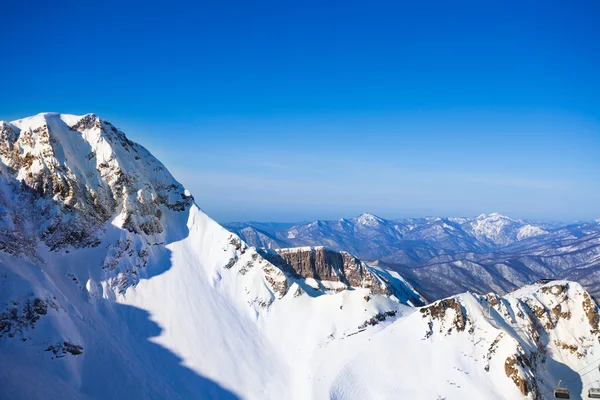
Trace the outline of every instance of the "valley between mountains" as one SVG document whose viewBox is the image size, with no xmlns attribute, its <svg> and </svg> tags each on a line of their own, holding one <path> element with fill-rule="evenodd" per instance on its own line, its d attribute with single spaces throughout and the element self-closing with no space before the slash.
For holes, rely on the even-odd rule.
<svg viewBox="0 0 600 400">
<path fill-rule="evenodd" d="M 495 213 L 468 218 L 445 218 L 435 217 L 388 220 L 366 213 L 354 218 L 298 224 L 285 224 L 252 222 L 226 224 L 225 226 L 253 246 L 273 249 L 300 246 L 314 246 L 323 245 L 335 250 L 346 250 L 373 265 L 379 265 L 396 271 L 406 278 L 429 300 L 435 300 L 465 291 L 506 293 L 543 278 L 569 279 L 579 282 L 595 296 L 600 295 L 600 221 L 565 223 L 553 223 L 515 219 Z"/>
</svg>

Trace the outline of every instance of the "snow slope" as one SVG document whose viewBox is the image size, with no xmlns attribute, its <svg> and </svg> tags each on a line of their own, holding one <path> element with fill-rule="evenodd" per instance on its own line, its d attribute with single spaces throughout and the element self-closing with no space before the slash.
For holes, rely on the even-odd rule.
<svg viewBox="0 0 600 400">
<path fill-rule="evenodd" d="M 599 378 L 600 347 L 598 333 L 597 308 L 580 285 L 570 282 L 558 281 L 545 285 L 529 286 L 502 298 L 496 295 L 479 296 L 467 293 L 437 302 L 393 323 L 371 337 L 368 343 L 350 359 L 335 377 L 331 389 L 331 398 L 416 398 L 437 399 L 484 398 L 488 399 L 553 398 L 552 391 L 561 379 L 563 387 L 570 389 L 572 398 L 584 398 Z"/>
<path fill-rule="evenodd" d="M 191 196 L 154 157 L 112 125 L 94 115 L 42 114 L 0 126 L 0 399 L 143 399 L 232 398 L 262 399 L 447 398 L 538 398 L 559 379 L 567 376 L 575 390 L 584 390 L 593 374 L 582 376 L 578 387 L 576 370 L 598 354 L 598 309 L 579 285 L 566 282 L 526 289 L 504 298 L 463 294 L 419 309 L 422 298 L 399 274 L 368 265 L 350 255 L 320 248 L 294 249 L 281 253 L 259 252 L 216 223 L 197 207 Z M 381 225 L 377 219 L 364 218 L 364 226 Z M 493 304 L 492 318 L 485 318 L 486 304 Z"/>
<path fill-rule="evenodd" d="M 288 277 L 236 237 L 206 216 L 159 162 L 142 147 L 129 141 L 122 132 L 93 115 L 77 116 L 54 114 L 42 114 L 0 126 L 2 234 L 0 258 L 1 350 L 0 383 L 2 398 L 184 398 L 242 396 L 248 398 L 281 398 L 293 389 L 303 399 L 311 389 L 310 356 L 331 335 L 343 336 L 354 333 L 359 325 L 381 313 L 397 314 L 413 311 L 399 300 L 358 287 L 329 293 L 311 291 L 302 276 Z"/>
</svg>

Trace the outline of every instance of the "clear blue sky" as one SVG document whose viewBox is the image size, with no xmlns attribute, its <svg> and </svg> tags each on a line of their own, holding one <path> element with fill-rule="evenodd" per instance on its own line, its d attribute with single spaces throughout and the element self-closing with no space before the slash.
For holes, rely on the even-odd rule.
<svg viewBox="0 0 600 400">
<path fill-rule="evenodd" d="M 10 120 L 44 111 L 81 114 L 93 111 L 125 130 L 132 139 L 148 147 L 195 196 L 199 205 L 219 221 L 248 220 L 295 221 L 353 216 L 367 210 L 385 217 L 432 215 L 471 215 L 495 211 L 519 217 L 566 220 L 600 218 L 600 1 L 584 1 L 334 1 L 238 1 L 162 2 L 22 1 L 4 1 L 0 26 L 0 119 Z"/>
</svg>

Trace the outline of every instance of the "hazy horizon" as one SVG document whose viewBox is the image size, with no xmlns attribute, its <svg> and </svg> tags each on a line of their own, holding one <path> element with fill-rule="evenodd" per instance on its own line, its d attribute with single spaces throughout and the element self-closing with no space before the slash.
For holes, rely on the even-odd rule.
<svg viewBox="0 0 600 400">
<path fill-rule="evenodd" d="M 464 7 L 438 2 L 434 8 L 424 4 L 285 2 L 250 4 L 198 4 L 184 8 L 125 5 L 74 3 L 67 10 L 48 3 L 29 8 L 27 2 L 9 2 L 0 31 L 8 61 L 1 65 L 4 95 L 0 100 L 0 120 L 13 120 L 46 111 L 79 114 L 93 112 L 117 125 L 133 140 L 147 147 L 194 195 L 199 205 L 218 221 L 293 221 L 340 218 L 368 211 L 389 218 L 431 215 L 456 216 L 495 212 L 520 218 L 568 221 L 600 218 L 600 53 L 599 2 L 565 4 L 508 2 L 500 4 L 465 2 Z M 20 40 L 6 40 L 18 32 Z"/>
<path fill-rule="evenodd" d="M 342 219 L 346 219 L 346 220 L 358 217 L 364 214 L 371 214 L 383 219 L 393 221 L 414 218 L 474 218 L 484 214 L 487 215 L 493 214 L 496 212 L 489 212 L 470 215 L 417 215 L 387 216 L 383 216 L 376 213 L 366 211 L 362 213 L 351 215 L 346 215 L 335 218 L 316 218 L 300 220 L 216 220 L 216 221 L 222 224 L 245 223 L 267 223 L 290 224 L 304 224 L 319 221 L 334 221 Z M 580 220 L 539 219 L 532 219 L 499 213 L 497 214 L 514 219 L 519 219 L 547 223 L 562 223 L 591 222 L 600 219 L 600 218 L 595 218 Z"/>
</svg>

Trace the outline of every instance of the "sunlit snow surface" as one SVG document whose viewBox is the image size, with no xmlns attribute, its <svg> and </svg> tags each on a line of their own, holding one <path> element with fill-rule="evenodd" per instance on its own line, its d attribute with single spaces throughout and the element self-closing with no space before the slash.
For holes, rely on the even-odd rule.
<svg viewBox="0 0 600 400">
<path fill-rule="evenodd" d="M 36 153 L 36 162 L 12 173 L 6 167 L 8 156 L 3 154 L 0 180 L 3 235 L 19 231 L 35 245 L 25 253 L 8 245 L 0 254 L 0 300 L 3 322 L 0 339 L 0 399 L 181 399 L 224 398 L 275 399 L 419 399 L 524 398 L 519 389 L 506 373 L 505 360 L 521 352 L 531 358 L 541 344 L 546 355 L 534 368 L 517 368 L 519 374 L 539 386 L 536 393 L 545 395 L 561 379 L 570 382 L 574 394 L 584 392 L 596 375 L 579 376 L 576 372 L 600 356 L 598 340 L 584 308 L 586 292 L 576 283 L 561 282 L 526 288 L 502 298 L 461 294 L 447 302 L 456 308 L 434 304 L 421 308 L 410 307 L 406 300 L 377 294 L 362 288 L 335 290 L 311 289 L 309 280 L 288 276 L 211 219 L 191 202 L 181 211 L 175 200 L 189 196 L 149 153 L 133 144 L 107 142 L 104 122 L 74 132 L 64 128 L 78 123 L 82 117 L 46 114 L 12 124 L 23 129 L 51 124 L 52 152 L 35 141 L 19 149 Z M 44 230 L 32 223 L 72 212 L 63 208 L 63 197 L 39 197 L 26 210 L 13 193 L 31 171 L 44 171 L 51 162 L 59 166 L 58 172 L 84 180 L 87 189 L 100 185 L 117 198 L 110 216 L 96 232 L 99 242 L 79 249 L 67 244 L 51 250 L 42 239 Z M 132 179 L 126 187 L 112 186 L 114 176 L 98 174 L 101 163 L 112 163 Z M 552 311 L 560 303 L 568 318 L 548 313 L 532 320 L 529 312 L 535 304 Z M 397 273 L 372 268 L 392 285 L 407 285 Z M 55 202 L 56 213 L 33 215 L 43 202 Z M 161 224 L 149 233 L 131 232 L 143 225 L 153 218 Z M 370 225 L 379 221 L 366 216 L 363 222 Z M 41 300 L 47 307 L 41 311 L 34 305 Z M 89 156 L 88 144 L 94 149 L 96 160 Z M 65 196 L 77 196 L 79 186 Z M 456 321 L 460 314 L 463 328 L 457 328 Z M 575 353 L 563 348 L 575 344 Z M 75 211 L 81 206 L 72 198 Z M 550 324 L 538 331 L 534 326 Z"/>
</svg>

